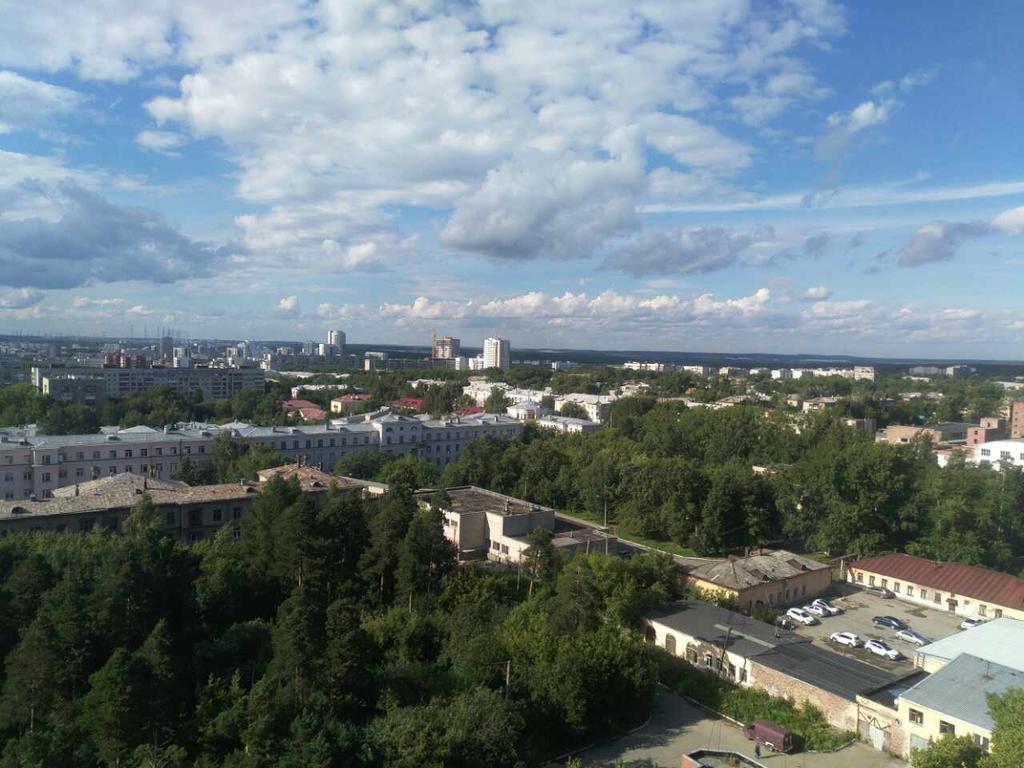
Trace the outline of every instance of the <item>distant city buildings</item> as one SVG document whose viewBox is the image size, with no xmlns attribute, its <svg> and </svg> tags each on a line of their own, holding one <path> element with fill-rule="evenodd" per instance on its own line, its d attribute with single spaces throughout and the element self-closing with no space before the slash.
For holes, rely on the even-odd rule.
<svg viewBox="0 0 1024 768">
<path fill-rule="evenodd" d="M 189 395 L 198 390 L 207 401 L 228 399 L 246 390 L 254 390 L 262 393 L 265 389 L 265 371 L 254 367 L 199 367 L 185 366 L 169 368 L 157 367 L 96 367 L 32 367 L 31 381 L 40 392 L 57 393 L 63 401 L 84 404 L 95 403 L 102 382 L 103 397 L 123 397 L 140 393 L 153 388 L 166 388 Z"/>
<path fill-rule="evenodd" d="M 329 352 L 328 356 L 335 357 L 341 357 L 345 355 L 346 335 L 341 329 L 328 330 L 327 341 Z"/>
<path fill-rule="evenodd" d="M 461 339 L 450 336 L 438 336 L 434 335 L 432 338 L 432 358 L 436 360 L 454 360 L 461 356 Z"/>
<path fill-rule="evenodd" d="M 185 458 L 201 463 L 210 460 L 213 440 L 223 433 L 242 444 L 257 445 L 277 451 L 287 460 L 330 469 L 343 456 L 364 451 L 384 451 L 400 455 L 415 455 L 440 468 L 457 459 L 469 442 L 482 436 L 505 440 L 522 437 L 523 423 L 506 415 L 480 414 L 434 419 L 424 415 L 415 417 L 383 412 L 317 424 L 276 427 L 260 427 L 238 422 L 223 425 L 181 424 L 158 430 L 143 426 L 78 435 L 38 435 L 30 430 L 0 430 L 0 499 L 48 499 L 57 488 L 124 473 L 140 474 L 154 479 L 169 480 Z"/>
<path fill-rule="evenodd" d="M 484 340 L 483 351 L 483 365 L 484 369 L 488 369 L 495 368 L 505 370 L 510 369 L 510 342 L 506 339 L 495 337 L 489 337 Z"/>
</svg>

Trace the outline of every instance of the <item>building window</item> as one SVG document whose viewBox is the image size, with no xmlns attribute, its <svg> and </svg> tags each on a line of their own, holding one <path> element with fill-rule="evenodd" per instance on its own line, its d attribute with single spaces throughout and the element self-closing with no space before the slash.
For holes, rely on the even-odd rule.
<svg viewBox="0 0 1024 768">
<path fill-rule="evenodd" d="M 991 452 L 990 449 L 984 449 L 984 448 L 980 450 L 980 452 L 981 456 L 986 457 L 990 456 Z"/>
<path fill-rule="evenodd" d="M 167 511 L 165 514 L 165 525 L 172 526 L 176 524 L 176 515 L 174 511 Z"/>
<path fill-rule="evenodd" d="M 875 586 L 875 577 L 876 576 L 873 575 L 869 576 L 869 586 Z"/>
<path fill-rule="evenodd" d="M 940 592 L 935 592 L 934 594 L 933 601 L 936 605 L 941 603 L 941 599 L 942 593 Z"/>
<path fill-rule="evenodd" d="M 881 587 L 884 589 L 888 588 L 888 580 L 884 577 L 881 581 Z"/>
<path fill-rule="evenodd" d="M 894 582 L 893 589 L 894 593 L 899 594 L 901 591 L 901 586 L 900 582 Z"/>
<path fill-rule="evenodd" d="M 236 520 L 240 519 L 241 513 L 241 509 L 238 507 L 234 507 L 232 510 L 232 519 Z"/>
<path fill-rule="evenodd" d="M 988 737 L 978 734 L 973 734 L 973 739 L 975 744 L 982 750 L 988 752 L 990 744 L 990 740 Z"/>
<path fill-rule="evenodd" d="M 921 711 L 911 708 L 909 711 L 909 718 L 910 722 L 919 725 L 923 724 L 923 714 Z"/>
<path fill-rule="evenodd" d="M 906 588 L 906 595 L 912 597 L 914 596 L 914 587 L 909 585 Z"/>
<path fill-rule="evenodd" d="M 42 482 L 50 482 L 51 480 L 51 475 L 49 472 L 45 472 L 43 473 L 42 474 Z"/>
<path fill-rule="evenodd" d="M 939 720 L 939 730 L 940 734 L 948 734 L 955 735 L 955 726 L 951 723 L 945 721 Z"/>
<path fill-rule="evenodd" d="M 675 636 L 670 633 L 665 636 L 665 648 L 668 653 L 675 655 L 676 651 L 676 640 Z"/>
<path fill-rule="evenodd" d="M 927 600 L 928 596 L 928 593 L 926 589 L 922 588 L 920 591 L 920 598 L 923 600 Z"/>
<path fill-rule="evenodd" d="M 858 571 L 857 573 L 856 571 L 856 581 L 859 583 L 863 583 L 863 573 Z"/>
<path fill-rule="evenodd" d="M 998 608 L 994 610 L 994 618 L 998 618 L 1002 617 L 1003 613 L 1002 609 Z"/>
<path fill-rule="evenodd" d="M 232 530 L 232 538 L 236 540 L 241 539 L 241 532 L 240 528 L 236 526 Z"/>
<path fill-rule="evenodd" d="M 133 454 L 132 450 L 130 449 L 126 449 L 124 453 L 125 458 L 131 458 Z"/>
<path fill-rule="evenodd" d="M 978 614 L 981 616 L 986 616 L 987 614 L 987 605 L 983 604 L 979 604 L 978 610 Z"/>
<path fill-rule="evenodd" d="M 222 518 L 222 511 L 219 509 L 213 509 L 213 518 L 214 522 L 221 522 Z"/>
</svg>

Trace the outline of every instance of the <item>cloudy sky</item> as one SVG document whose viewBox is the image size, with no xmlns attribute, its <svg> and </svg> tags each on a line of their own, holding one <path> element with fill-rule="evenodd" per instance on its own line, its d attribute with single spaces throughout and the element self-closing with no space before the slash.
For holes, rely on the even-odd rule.
<svg viewBox="0 0 1024 768">
<path fill-rule="evenodd" d="M 306 339 L 340 326 L 353 341 L 423 343 L 433 328 L 473 344 L 494 332 L 527 346 L 1024 358 L 1024 89 L 1019 40 L 1024 4 L 870 0 L 842 5 L 826 0 L 500 0 L 211 3 L 205 0 L 0 0 L 0 332 L 120 333 L 171 325 L 195 336 Z"/>
</svg>

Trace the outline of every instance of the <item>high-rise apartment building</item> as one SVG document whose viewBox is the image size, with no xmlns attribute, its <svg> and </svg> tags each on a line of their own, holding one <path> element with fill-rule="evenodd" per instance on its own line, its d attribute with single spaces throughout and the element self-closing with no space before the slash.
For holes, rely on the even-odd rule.
<svg viewBox="0 0 1024 768">
<path fill-rule="evenodd" d="M 327 344 L 334 356 L 344 356 L 345 352 L 346 338 L 346 334 L 341 330 L 329 330 L 327 336 Z"/>
<path fill-rule="evenodd" d="M 483 363 L 485 369 L 492 368 L 498 368 L 506 370 L 510 367 L 510 345 L 509 340 L 495 337 L 489 337 L 484 340 L 483 353 Z"/>
<path fill-rule="evenodd" d="M 434 335 L 432 339 L 432 358 L 440 360 L 453 360 L 461 356 L 461 339 L 450 336 L 439 336 Z"/>
</svg>

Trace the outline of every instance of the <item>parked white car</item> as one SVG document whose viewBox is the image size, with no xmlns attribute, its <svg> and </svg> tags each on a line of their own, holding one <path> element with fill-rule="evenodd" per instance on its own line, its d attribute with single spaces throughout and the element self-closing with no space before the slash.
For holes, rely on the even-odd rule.
<svg viewBox="0 0 1024 768">
<path fill-rule="evenodd" d="M 804 610 L 820 618 L 823 618 L 830 615 L 820 606 L 812 603 L 803 607 L 803 611 Z"/>
<path fill-rule="evenodd" d="M 813 625 L 819 623 L 815 617 L 802 608 L 794 607 L 788 610 L 786 615 L 795 621 L 805 625 Z"/>
<path fill-rule="evenodd" d="M 858 647 L 863 643 L 855 633 L 849 632 L 837 632 L 832 634 L 828 637 L 830 641 L 838 644 L 853 647 Z"/>
<path fill-rule="evenodd" d="M 972 617 L 964 619 L 960 626 L 960 630 L 967 630 L 975 628 L 985 623 L 985 620 L 977 618 Z"/>
<path fill-rule="evenodd" d="M 867 640 L 864 644 L 865 650 L 877 655 L 893 660 L 897 660 L 903 658 L 901 653 L 883 641 L 877 640 Z"/>
<path fill-rule="evenodd" d="M 824 612 L 822 614 L 832 616 L 841 614 L 843 612 L 841 608 L 835 606 L 821 598 L 817 598 L 807 607 L 812 608 L 817 608 Z"/>
<path fill-rule="evenodd" d="M 929 643 L 929 640 L 917 632 L 911 629 L 905 629 L 897 632 L 896 635 L 897 639 L 919 646 L 924 645 Z"/>
</svg>

